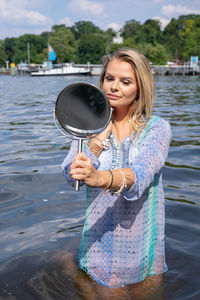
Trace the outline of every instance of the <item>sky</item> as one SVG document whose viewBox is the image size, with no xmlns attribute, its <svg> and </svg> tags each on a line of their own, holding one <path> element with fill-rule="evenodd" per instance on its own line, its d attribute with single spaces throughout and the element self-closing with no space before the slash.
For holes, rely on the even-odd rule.
<svg viewBox="0 0 200 300">
<path fill-rule="evenodd" d="M 129 0 L 0 0 L 0 39 L 4 39 L 7 37 L 17 37 L 27 33 L 36 34 L 40 34 L 45 31 L 51 31 L 52 25 L 65 24 L 66 26 L 70 26 L 79 21 L 90 21 L 95 25 L 104 30 L 110 27 L 117 31 L 124 26 L 126 22 L 133 19 L 140 22 L 142 24 L 149 19 L 159 19 L 163 29 L 168 23 L 173 18 L 177 19 L 180 15 L 193 14 L 200 14 L 200 0 Z"/>
</svg>

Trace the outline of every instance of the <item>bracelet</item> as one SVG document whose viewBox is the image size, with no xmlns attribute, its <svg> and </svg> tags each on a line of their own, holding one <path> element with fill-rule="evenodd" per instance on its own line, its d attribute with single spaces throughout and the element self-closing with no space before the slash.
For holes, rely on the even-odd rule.
<svg viewBox="0 0 200 300">
<path fill-rule="evenodd" d="M 110 175 L 110 180 L 108 184 L 104 189 L 104 191 L 110 188 L 113 182 L 113 174 L 111 170 L 106 170 Z"/>
<path fill-rule="evenodd" d="M 90 143 L 92 144 L 88 145 L 91 152 L 97 157 L 99 156 L 102 151 L 102 148 L 98 145 L 94 143 Z"/>
<path fill-rule="evenodd" d="M 101 142 L 103 149 L 106 149 L 104 150 L 108 149 L 109 145 L 109 139 L 102 140 L 97 137 L 94 137 L 94 139 L 96 139 Z"/>
<path fill-rule="evenodd" d="M 123 171 L 119 170 L 119 171 L 122 176 L 122 182 L 120 186 L 119 190 L 118 190 L 115 192 L 111 191 L 113 192 L 110 194 L 114 195 L 118 195 L 122 192 L 124 188 L 127 188 L 126 177 Z"/>
</svg>

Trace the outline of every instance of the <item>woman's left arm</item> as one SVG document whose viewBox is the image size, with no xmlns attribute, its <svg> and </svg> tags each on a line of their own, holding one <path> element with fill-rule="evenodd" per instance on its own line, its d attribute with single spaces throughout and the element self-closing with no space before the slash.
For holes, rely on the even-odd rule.
<svg viewBox="0 0 200 300">
<path fill-rule="evenodd" d="M 166 121 L 161 118 L 157 118 L 151 125 L 146 134 L 146 135 L 141 144 L 138 154 L 131 158 L 130 167 L 134 175 L 134 184 L 128 189 L 123 191 L 122 193 L 124 197 L 130 200 L 134 200 L 139 198 L 150 185 L 153 182 L 155 174 L 158 174 L 164 166 L 168 153 L 169 146 L 171 141 L 171 131 L 170 124 Z"/>
</svg>

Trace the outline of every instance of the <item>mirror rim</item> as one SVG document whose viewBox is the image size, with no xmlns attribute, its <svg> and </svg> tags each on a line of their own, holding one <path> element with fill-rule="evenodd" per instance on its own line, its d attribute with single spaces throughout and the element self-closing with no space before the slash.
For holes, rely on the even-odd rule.
<svg viewBox="0 0 200 300">
<path fill-rule="evenodd" d="M 90 139 L 99 134 L 107 127 L 111 119 L 112 115 L 112 108 L 106 94 L 105 93 L 101 88 L 92 83 L 89 83 L 85 81 L 77 81 L 68 85 L 64 88 L 62 90 L 57 97 L 54 113 L 54 121 L 56 126 L 61 133 L 65 135 L 58 126 L 56 122 L 56 118 L 60 125 L 68 134 L 72 135 L 71 139 Z M 94 88 L 103 95 L 104 98 L 109 111 L 109 117 L 107 121 L 103 127 L 99 129 L 92 130 L 88 130 L 87 129 L 87 135 L 85 134 L 83 136 L 79 134 L 78 133 L 84 132 L 85 133 L 86 131 L 86 130 L 84 130 L 82 131 L 81 129 L 75 128 L 77 131 L 77 133 L 70 131 L 74 129 L 72 126 L 68 125 L 67 124 L 65 128 L 59 121 L 56 112 L 56 108 L 60 97 L 63 93 L 65 90 L 78 85 L 83 85 Z"/>
</svg>

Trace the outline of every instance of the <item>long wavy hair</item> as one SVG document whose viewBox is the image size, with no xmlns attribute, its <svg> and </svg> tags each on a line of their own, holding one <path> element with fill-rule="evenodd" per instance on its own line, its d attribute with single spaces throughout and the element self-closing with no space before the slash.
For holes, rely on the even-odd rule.
<svg viewBox="0 0 200 300">
<path fill-rule="evenodd" d="M 132 67 L 136 77 L 138 88 L 138 93 L 137 98 L 133 102 L 129 110 L 128 120 L 129 120 L 131 130 L 130 135 L 134 130 L 139 134 L 146 124 L 146 120 L 150 118 L 154 101 L 154 82 L 152 73 L 150 65 L 146 57 L 137 51 L 131 48 L 121 48 L 111 54 L 104 56 L 102 60 L 103 65 L 99 83 L 100 87 L 102 88 L 105 76 L 109 62 L 114 59 L 118 59 L 125 62 L 129 63 Z"/>
</svg>

